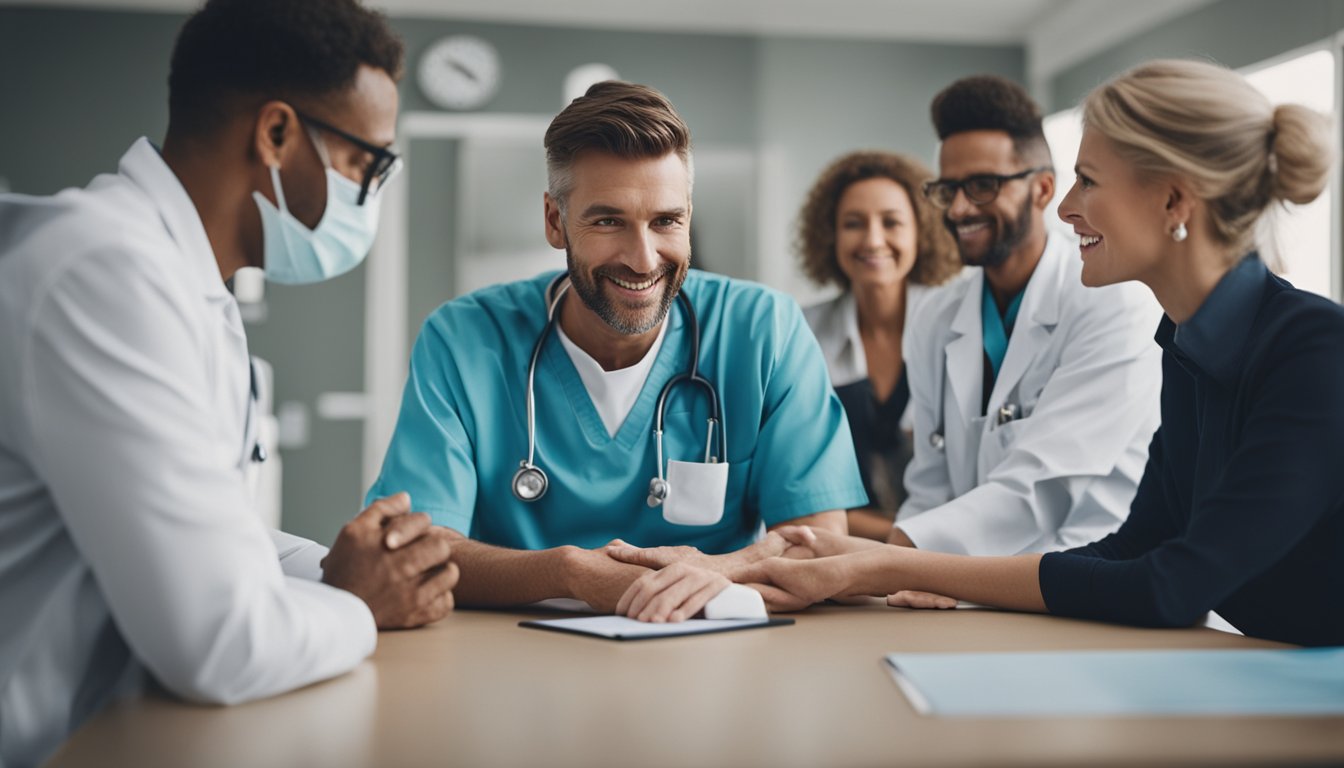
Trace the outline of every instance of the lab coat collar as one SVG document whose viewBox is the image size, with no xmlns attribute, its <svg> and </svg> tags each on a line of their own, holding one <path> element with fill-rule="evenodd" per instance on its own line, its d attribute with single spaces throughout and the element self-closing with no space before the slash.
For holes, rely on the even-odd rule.
<svg viewBox="0 0 1344 768">
<path fill-rule="evenodd" d="M 1002 402 L 1030 367 L 1058 323 L 1064 281 L 1068 279 L 1067 260 L 1070 255 L 1069 244 L 1056 234 L 1048 234 L 1042 255 L 1025 288 L 1017 321 L 1011 335 L 1004 360 L 989 400 L 991 407 Z M 967 279 L 967 288 L 950 328 L 956 336 L 946 348 L 951 387 L 962 412 L 968 415 L 980 412 L 983 351 L 981 306 L 984 276 L 981 269 Z"/>
<path fill-rule="evenodd" d="M 1008 395 L 1034 362 L 1046 343 L 1058 322 L 1062 294 L 1069 276 L 1066 266 L 1071 250 L 1061 237 L 1051 234 L 1047 238 L 1043 253 L 1025 288 L 1017 321 L 1010 337 L 1007 350 L 990 398 L 991 408 L 1006 401 Z"/>
<path fill-rule="evenodd" d="M 218 264 L 196 207 L 179 180 L 163 159 L 158 149 L 147 138 L 143 137 L 135 142 L 120 160 L 119 173 L 140 188 L 156 207 L 170 235 L 186 258 L 192 263 L 202 293 L 206 298 L 218 301 L 233 300 L 220 274 Z"/>
<path fill-rule="evenodd" d="M 868 378 L 866 358 L 859 330 L 856 299 L 851 291 L 845 291 L 828 306 L 823 317 L 824 327 L 818 329 L 818 337 L 827 337 L 828 343 L 822 346 L 834 386 L 842 386 Z"/>
<path fill-rule="evenodd" d="M 1267 282 L 1268 271 L 1256 252 L 1252 252 L 1223 276 L 1203 303 L 1186 322 L 1178 326 L 1165 316 L 1158 332 L 1157 341 L 1165 348 L 1175 347 L 1185 358 L 1221 384 L 1227 385 L 1233 382 L 1240 367 L 1238 363 L 1252 325 Z"/>
<path fill-rule="evenodd" d="M 981 400 L 983 347 L 980 305 L 984 279 L 983 270 L 975 269 L 965 282 L 961 303 L 951 322 L 952 337 L 945 348 L 947 385 L 957 404 L 957 409 L 966 423 L 979 412 Z"/>
<path fill-rule="evenodd" d="M 1025 324 L 1052 328 L 1058 323 L 1061 303 L 1059 298 L 1065 287 L 1064 283 L 1069 277 L 1067 267 L 1072 250 L 1065 239 L 1056 234 L 1050 233 L 1047 238 L 1043 253 L 1026 286 L 1014 334 Z"/>
</svg>

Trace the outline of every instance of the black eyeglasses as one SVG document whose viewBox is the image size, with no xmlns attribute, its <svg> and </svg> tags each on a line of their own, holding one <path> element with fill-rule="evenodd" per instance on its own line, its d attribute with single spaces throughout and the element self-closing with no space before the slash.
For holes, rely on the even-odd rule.
<svg viewBox="0 0 1344 768">
<path fill-rule="evenodd" d="M 1050 166 L 1037 166 L 1011 175 L 983 174 L 974 175 L 958 180 L 939 179 L 925 182 L 923 186 L 923 192 L 927 200 L 938 208 L 947 208 L 951 206 L 959 190 L 964 192 L 968 201 L 974 205 L 981 206 L 991 203 L 997 198 L 1002 186 L 1006 182 L 1025 178 L 1037 172 L 1051 170 Z"/>
<path fill-rule="evenodd" d="M 325 122 L 312 117 L 296 110 L 296 114 L 303 123 L 317 129 L 336 135 L 373 156 L 373 160 L 365 169 L 357 204 L 362 206 L 371 190 L 379 189 L 401 166 L 401 156 L 385 147 L 378 146 Z"/>
</svg>

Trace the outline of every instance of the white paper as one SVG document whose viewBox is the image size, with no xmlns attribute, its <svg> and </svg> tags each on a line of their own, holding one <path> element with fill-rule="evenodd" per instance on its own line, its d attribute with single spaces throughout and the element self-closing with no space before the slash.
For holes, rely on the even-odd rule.
<svg viewBox="0 0 1344 768">
<path fill-rule="evenodd" d="M 768 619 L 729 619 L 717 620 L 691 619 L 680 622 L 658 623 L 643 622 L 620 616 L 594 616 L 540 621 L 533 623 L 581 632 L 607 638 L 639 638 L 689 634 L 718 631 L 730 628 L 756 626 L 768 624 Z"/>
</svg>

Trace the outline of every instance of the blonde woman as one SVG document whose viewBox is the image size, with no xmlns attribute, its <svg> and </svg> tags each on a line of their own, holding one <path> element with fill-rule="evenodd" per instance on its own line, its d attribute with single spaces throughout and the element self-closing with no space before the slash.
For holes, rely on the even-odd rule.
<svg viewBox="0 0 1344 768">
<path fill-rule="evenodd" d="M 905 497 L 901 478 L 912 453 L 902 420 L 910 398 L 902 357 L 902 339 L 907 317 L 913 314 L 929 287 L 944 283 L 961 269 L 953 244 L 936 211 L 919 192 L 932 173 L 914 158 L 886 152 L 866 151 L 843 155 L 824 170 L 814 184 L 799 215 L 797 248 L 804 273 L 818 286 L 839 286 L 840 296 L 804 310 L 806 318 L 824 353 L 833 386 L 845 408 L 869 505 L 848 512 L 849 531 L 854 535 L 885 541 L 891 531 L 895 514 Z"/>
<path fill-rule="evenodd" d="M 1295 105 L 1273 106 L 1241 77 L 1219 66 L 1191 61 L 1155 61 L 1134 69 L 1101 86 L 1086 99 L 1077 181 L 1059 209 L 1081 238 L 1082 282 L 1094 286 L 1136 280 L 1148 285 L 1166 312 L 1156 337 L 1163 350 L 1162 426 L 1154 437 L 1144 475 L 1127 520 L 1117 532 L 1092 544 L 1064 552 L 999 558 L 946 555 L 872 543 L 800 529 L 782 531 L 821 557 L 810 560 L 767 559 L 733 574 L 739 580 L 759 583 L 776 605 L 802 605 L 842 594 L 888 595 L 892 606 L 951 607 L 957 598 L 1005 608 L 1150 626 L 1189 626 L 1213 609 L 1247 635 L 1308 645 L 1344 644 L 1344 612 L 1336 609 L 1344 582 L 1344 415 L 1344 308 L 1299 290 L 1269 272 L 1254 250 L 1255 224 L 1268 207 L 1283 202 L 1306 203 L 1318 196 L 1327 181 L 1335 140 L 1325 117 Z"/>
</svg>

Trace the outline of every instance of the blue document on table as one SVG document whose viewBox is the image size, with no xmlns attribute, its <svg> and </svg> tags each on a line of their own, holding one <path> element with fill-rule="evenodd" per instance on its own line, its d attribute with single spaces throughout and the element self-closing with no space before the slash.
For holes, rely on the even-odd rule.
<svg viewBox="0 0 1344 768">
<path fill-rule="evenodd" d="M 1344 647 L 1288 650 L 1167 650 L 1000 653 L 897 653 L 886 656 L 887 667 L 903 692 L 920 714 L 959 717 L 1070 717 L 1180 715 L 1344 715 Z"/>
</svg>

